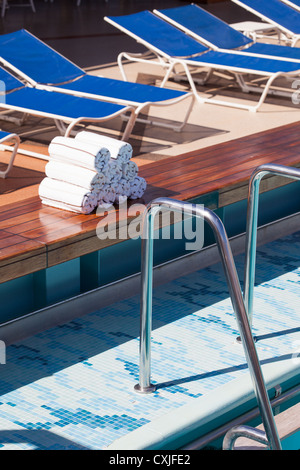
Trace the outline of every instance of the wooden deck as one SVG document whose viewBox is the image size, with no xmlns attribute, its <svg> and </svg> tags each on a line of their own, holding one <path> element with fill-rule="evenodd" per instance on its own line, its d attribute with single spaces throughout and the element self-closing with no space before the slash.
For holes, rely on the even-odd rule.
<svg viewBox="0 0 300 470">
<path fill-rule="evenodd" d="M 147 180 L 148 186 L 143 199 L 135 202 L 147 203 L 154 198 L 163 196 L 181 200 L 187 200 L 216 192 L 218 201 L 217 206 L 221 207 L 246 198 L 248 181 L 253 170 L 262 164 L 271 162 L 291 166 L 300 166 L 300 151 L 299 132 L 300 122 L 298 122 L 196 151 L 140 166 L 139 174 Z M 0 205 L 0 282 L 4 282 L 78 257 L 93 252 L 111 244 L 118 243 L 118 240 L 99 240 L 96 235 L 97 224 L 101 223 L 101 218 L 94 213 L 89 215 L 80 215 L 42 205 L 37 194 L 37 184 L 44 177 L 43 170 L 45 163 L 40 163 L 40 171 L 35 180 L 35 185 L 22 200 L 14 200 L 13 194 L 8 192 L 9 203 Z M 262 190 L 268 190 L 287 182 L 276 177 L 267 178 L 262 185 Z"/>
</svg>

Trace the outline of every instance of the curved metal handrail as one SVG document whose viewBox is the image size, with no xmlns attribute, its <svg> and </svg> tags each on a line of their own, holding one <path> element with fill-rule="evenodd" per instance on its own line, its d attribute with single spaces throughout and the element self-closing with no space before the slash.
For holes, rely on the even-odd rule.
<svg viewBox="0 0 300 470">
<path fill-rule="evenodd" d="M 141 393 L 149 393 L 155 391 L 155 386 L 151 382 L 151 346 L 152 310 L 153 264 L 153 236 L 155 215 L 161 207 L 201 218 L 210 225 L 213 231 L 221 257 L 222 262 L 233 307 L 236 317 L 240 334 L 258 403 L 270 448 L 280 450 L 281 446 L 269 399 L 266 388 L 252 334 L 234 261 L 228 238 L 223 224 L 217 215 L 212 211 L 202 206 L 166 198 L 159 198 L 152 201 L 147 207 L 143 215 L 142 245 L 141 276 L 142 281 L 141 290 L 140 363 L 139 383 L 135 386 L 135 390 Z"/>
<path fill-rule="evenodd" d="M 223 450 L 234 450 L 234 445 L 236 440 L 241 437 L 245 437 L 247 438 L 263 444 L 268 447 L 269 443 L 264 431 L 257 429 L 244 425 L 240 425 L 232 428 L 227 432 L 224 438 L 223 443 Z"/>
<path fill-rule="evenodd" d="M 249 182 L 248 195 L 247 221 L 246 232 L 245 270 L 244 275 L 244 300 L 250 324 L 252 326 L 253 314 L 253 299 L 255 276 L 256 253 L 257 237 L 258 212 L 259 198 L 259 191 L 261 179 L 268 174 L 272 174 L 289 178 L 291 179 L 300 180 L 300 169 L 276 164 L 266 164 L 258 167 L 252 174 Z"/>
</svg>

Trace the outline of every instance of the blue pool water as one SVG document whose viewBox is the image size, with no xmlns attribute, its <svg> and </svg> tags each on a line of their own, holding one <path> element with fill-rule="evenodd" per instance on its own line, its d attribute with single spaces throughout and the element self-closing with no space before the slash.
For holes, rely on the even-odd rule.
<svg viewBox="0 0 300 470">
<path fill-rule="evenodd" d="M 116 303 L 83 317 L 41 333 L 7 347 L 6 364 L 1 364 L 0 393 L 0 449 L 104 449 L 115 441 L 165 415 L 193 402 L 244 376 L 249 374 L 242 347 L 236 341 L 238 331 L 221 265 L 217 264 L 178 279 L 155 289 L 153 302 L 152 369 L 153 382 L 158 383 L 157 392 L 145 396 L 134 392 L 134 385 L 138 382 L 139 318 L 139 295 Z M 254 333 L 257 338 L 257 350 L 262 363 L 279 363 L 285 360 L 292 360 L 299 348 L 300 332 L 298 317 L 300 266 L 300 232 L 258 248 L 257 265 L 257 283 L 254 307 Z M 241 279 L 243 274 L 243 255 L 235 258 Z"/>
<path fill-rule="evenodd" d="M 282 445 L 282 449 L 285 450 L 300 450 L 300 431 L 299 431 L 295 433 L 283 440 Z"/>
</svg>

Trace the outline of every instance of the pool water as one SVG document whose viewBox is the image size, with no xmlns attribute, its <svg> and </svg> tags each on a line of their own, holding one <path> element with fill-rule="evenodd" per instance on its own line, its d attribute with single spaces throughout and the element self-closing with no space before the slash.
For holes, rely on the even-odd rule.
<svg viewBox="0 0 300 470">
<path fill-rule="evenodd" d="M 283 439 L 282 445 L 282 449 L 285 450 L 300 450 L 300 431 L 298 431 L 298 432 L 290 436 L 284 440 Z"/>
</svg>

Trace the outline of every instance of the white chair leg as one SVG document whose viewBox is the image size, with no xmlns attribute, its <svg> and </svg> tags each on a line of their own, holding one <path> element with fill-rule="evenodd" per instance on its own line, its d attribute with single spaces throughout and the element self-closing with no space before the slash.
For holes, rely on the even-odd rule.
<svg viewBox="0 0 300 470">
<path fill-rule="evenodd" d="M 80 6 L 81 2 L 81 0 L 77 0 L 77 6 Z"/>
<path fill-rule="evenodd" d="M 2 19 L 5 15 L 5 13 L 7 6 L 8 8 L 7 0 L 2 0 L 2 9 L 1 13 Z M 28 6 L 31 6 L 33 12 L 35 13 L 36 11 L 35 7 L 34 2 L 33 0 L 29 0 L 29 2 Z M 27 4 L 23 5 L 26 6 L 27 6 Z"/>
<path fill-rule="evenodd" d="M 1 144 L 7 141 L 14 141 L 15 143 L 14 147 L 10 150 L 7 146 L 6 149 L 12 152 L 11 158 L 5 171 L 1 171 L 0 174 L 0 178 L 6 178 L 13 165 L 15 157 L 17 153 L 20 141 L 20 140 L 19 136 L 15 134 L 11 134 L 0 141 L 0 146 L 1 148 Z"/>
<path fill-rule="evenodd" d="M 5 15 L 5 13 L 7 5 L 7 0 L 2 0 L 2 11 L 1 13 L 2 19 Z"/>
</svg>

